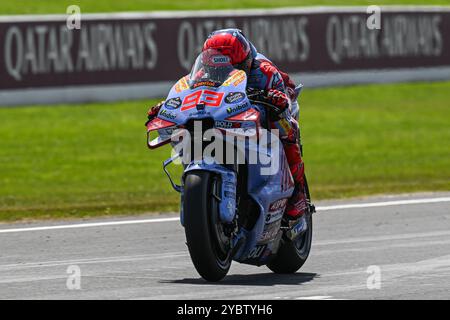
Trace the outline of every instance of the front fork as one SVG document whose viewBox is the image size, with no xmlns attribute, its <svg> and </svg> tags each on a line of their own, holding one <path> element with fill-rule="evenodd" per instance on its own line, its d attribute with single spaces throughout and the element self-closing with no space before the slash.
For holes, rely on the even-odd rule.
<svg viewBox="0 0 450 320">
<path fill-rule="evenodd" d="M 219 215 L 220 221 L 226 225 L 230 225 L 234 224 L 236 215 L 236 199 L 237 175 L 234 171 L 219 165 L 213 163 L 211 164 L 202 160 L 200 161 L 193 161 L 184 169 L 183 178 L 188 172 L 200 170 L 212 172 L 220 177 L 220 184 L 218 190 L 213 191 L 211 195 L 219 202 Z M 175 191 L 179 192 L 181 195 L 181 200 L 180 217 L 181 223 L 184 227 L 184 220 L 182 206 L 183 200 L 183 186 L 175 184 L 166 168 L 170 164 L 176 159 L 180 157 L 180 153 L 164 161 L 163 166 L 164 171 L 168 177 L 171 184 Z"/>
</svg>

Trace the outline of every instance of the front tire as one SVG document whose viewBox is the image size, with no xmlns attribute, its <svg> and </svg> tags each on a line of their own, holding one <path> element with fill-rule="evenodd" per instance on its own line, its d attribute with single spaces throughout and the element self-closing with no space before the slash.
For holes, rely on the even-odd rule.
<svg viewBox="0 0 450 320">
<path fill-rule="evenodd" d="M 192 171 L 186 175 L 184 185 L 184 201 L 183 205 L 184 225 L 187 244 L 191 259 L 197 271 L 205 280 L 214 282 L 220 280 L 226 276 L 231 265 L 231 250 L 221 227 L 219 216 L 218 202 L 213 196 L 213 192 L 217 192 L 218 180 L 210 172 L 204 171 Z"/>
</svg>

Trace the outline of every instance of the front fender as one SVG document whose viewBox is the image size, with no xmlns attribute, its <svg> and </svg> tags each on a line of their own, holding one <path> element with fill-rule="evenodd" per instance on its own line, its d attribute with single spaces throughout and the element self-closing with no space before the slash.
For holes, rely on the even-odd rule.
<svg viewBox="0 0 450 320">
<path fill-rule="evenodd" d="M 200 161 L 196 161 L 189 164 L 185 169 L 183 175 L 183 180 L 187 173 L 200 170 L 213 172 L 221 176 L 221 191 L 219 207 L 220 220 L 225 223 L 230 223 L 234 220 L 236 213 L 236 193 L 237 177 L 235 172 L 223 166 L 216 164 L 211 164 L 206 162 L 204 160 Z M 180 215 L 180 220 L 182 225 L 184 226 L 184 219 L 183 212 L 181 209 Z M 181 203 L 181 208 L 184 206 Z M 182 199 L 183 202 L 183 196 Z"/>
</svg>

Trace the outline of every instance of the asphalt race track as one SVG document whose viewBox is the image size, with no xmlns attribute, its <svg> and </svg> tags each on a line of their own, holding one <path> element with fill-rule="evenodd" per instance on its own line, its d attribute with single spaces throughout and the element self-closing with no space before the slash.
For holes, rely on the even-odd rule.
<svg viewBox="0 0 450 320">
<path fill-rule="evenodd" d="M 314 217 L 314 231 L 313 246 L 309 259 L 298 273 L 290 275 L 275 275 L 268 268 L 250 266 L 234 263 L 228 276 L 221 283 L 207 283 L 198 276 L 190 260 L 185 243 L 184 232 L 175 214 L 153 215 L 114 219 L 110 218 L 84 221 L 62 221 L 19 224 L 0 224 L 0 298 L 5 299 L 243 299 L 450 299 L 450 193 L 430 193 L 405 196 L 368 198 L 359 200 L 334 201 L 315 203 L 320 208 Z"/>
</svg>

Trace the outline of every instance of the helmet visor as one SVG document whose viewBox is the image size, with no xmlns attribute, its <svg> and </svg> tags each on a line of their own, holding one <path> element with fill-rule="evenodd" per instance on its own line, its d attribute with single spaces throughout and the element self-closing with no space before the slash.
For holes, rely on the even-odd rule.
<svg viewBox="0 0 450 320">
<path fill-rule="evenodd" d="M 191 88 L 198 85 L 200 83 L 204 83 L 209 86 L 219 86 L 228 78 L 230 74 L 234 69 L 229 57 L 214 49 L 209 49 L 204 51 L 198 56 L 196 60 L 189 76 L 189 84 Z"/>
</svg>

